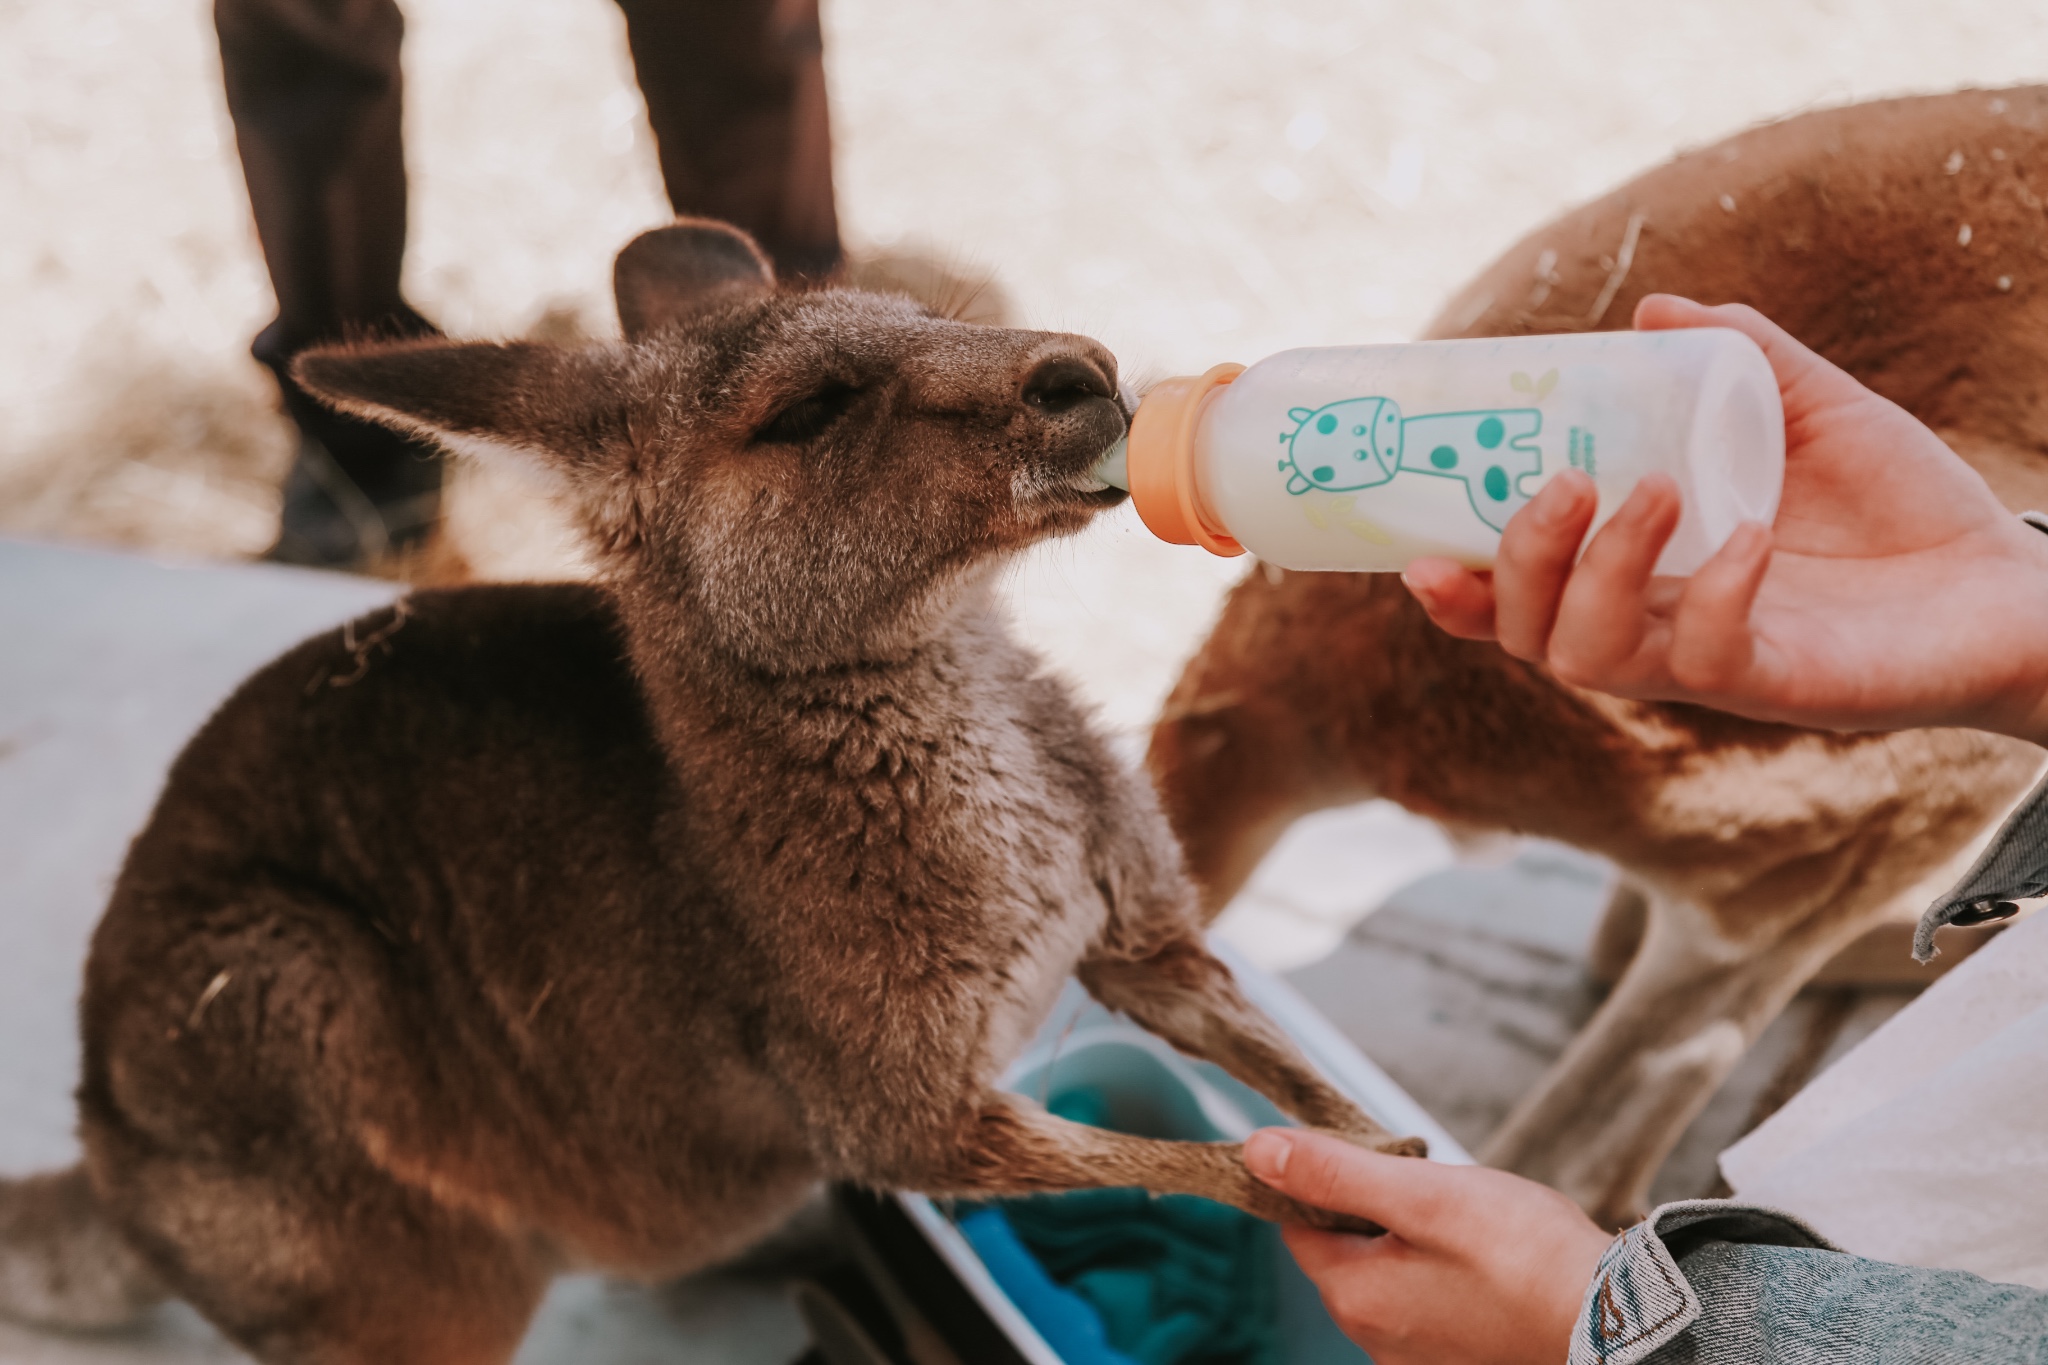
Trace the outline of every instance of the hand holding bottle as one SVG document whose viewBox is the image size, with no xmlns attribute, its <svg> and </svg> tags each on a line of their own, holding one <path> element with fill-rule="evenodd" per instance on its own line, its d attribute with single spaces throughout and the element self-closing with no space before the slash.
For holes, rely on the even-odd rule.
<svg viewBox="0 0 2048 1365">
<path fill-rule="evenodd" d="M 1696 702 L 1759 719 L 1850 730 L 1953 724 L 2048 740 L 2048 537 L 2018 520 L 1981 478 L 1926 427 L 1744 305 L 1709 307 L 1671 296 L 1649 296 L 1636 309 L 1639 330 L 1718 326 L 1743 331 L 1763 348 L 1779 383 L 1786 421 L 1785 482 L 1774 525 L 1746 524 L 1690 579 L 1653 578 L 1652 568 L 1679 519 L 1679 494 L 1668 478 L 1648 477 L 1578 556 L 1596 506 L 1590 480 L 1562 473 L 1508 522 L 1491 574 L 1442 559 L 1417 560 L 1403 577 L 1438 625 L 1466 639 L 1496 639 L 1515 656 L 1544 664 L 1565 682 L 1635 698 Z"/>
<path fill-rule="evenodd" d="M 1505 524 L 1548 480 L 1569 469 L 1583 472 L 1600 491 L 1596 523 L 1614 510 L 1643 477 L 1660 472 L 1679 479 L 1684 509 L 1660 561 L 1668 574 L 1697 570 L 1744 518 L 1770 518 L 1782 484 L 1784 422 L 1771 366 L 1751 338 L 1730 329 L 1705 327 L 1667 331 L 1547 334 L 1289 350 L 1247 366 L 1220 364 L 1203 375 L 1163 379 L 1140 402 L 1127 436 L 1093 471 L 1101 483 L 1129 489 L 1142 521 L 1160 538 L 1230 556 L 1250 550 L 1271 566 L 1304 571 L 1400 571 L 1419 558 L 1445 556 L 1476 570 L 1492 566 Z"/>
</svg>

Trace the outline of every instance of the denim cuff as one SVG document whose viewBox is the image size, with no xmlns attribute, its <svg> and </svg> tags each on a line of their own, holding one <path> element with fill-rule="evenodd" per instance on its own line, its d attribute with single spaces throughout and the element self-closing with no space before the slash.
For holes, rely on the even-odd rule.
<svg viewBox="0 0 2048 1365">
<path fill-rule="evenodd" d="M 1934 934 L 1946 924 L 1975 925 L 2013 917 L 2018 911 L 2017 901 L 2048 895 L 2048 777 L 2044 777 L 2005 821 L 1977 861 L 1955 887 L 1935 902 L 1923 915 L 1916 931 L 1913 955 L 1923 963 L 1935 956 Z"/>
<path fill-rule="evenodd" d="M 1913 951 L 1915 959 L 1925 964 L 1935 956 L 1934 934 L 1946 924 L 1974 925 L 2012 917 L 2017 911 L 2016 901 L 2048 894 L 2048 778 L 2044 778 L 2011 814 L 1961 881 L 1925 911 L 1916 930 Z M 2048 512 L 2026 511 L 2019 514 L 2020 520 L 2048 534 Z"/>
<path fill-rule="evenodd" d="M 1836 1249 L 1808 1226 L 1789 1215 L 1757 1205 L 1718 1200 L 1689 1200 L 1665 1204 L 1617 1237 L 1604 1254 L 1586 1292 L 1572 1338 L 1568 1365 L 1638 1365 L 1691 1326 L 1701 1316 L 1701 1302 L 1679 1266 L 1679 1259 L 1702 1242 L 1715 1241 Z"/>
</svg>

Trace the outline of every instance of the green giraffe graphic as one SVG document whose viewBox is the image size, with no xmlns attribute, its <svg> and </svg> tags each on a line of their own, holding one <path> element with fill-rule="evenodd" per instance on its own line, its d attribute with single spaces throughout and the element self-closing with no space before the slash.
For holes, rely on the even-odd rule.
<svg viewBox="0 0 2048 1365">
<path fill-rule="evenodd" d="M 1382 396 L 1345 399 L 1315 409 L 1295 407 L 1287 414 L 1296 426 L 1278 437 L 1289 449 L 1277 467 L 1288 476 L 1287 491 L 1297 496 L 1311 491 L 1350 492 L 1389 483 L 1399 472 L 1462 480 L 1472 509 L 1482 522 L 1498 532 L 1531 495 L 1521 491 L 1522 478 L 1542 472 L 1542 451 L 1533 443 L 1542 426 L 1542 413 L 1534 408 L 1486 409 L 1403 417 L 1396 402 Z"/>
</svg>

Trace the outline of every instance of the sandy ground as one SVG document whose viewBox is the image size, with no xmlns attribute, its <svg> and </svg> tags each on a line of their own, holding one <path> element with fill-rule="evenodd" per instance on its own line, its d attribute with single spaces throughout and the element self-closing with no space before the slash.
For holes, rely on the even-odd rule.
<svg viewBox="0 0 2048 1365">
<path fill-rule="evenodd" d="M 1647 6 L 1627 0 L 1039 0 L 825 0 L 843 218 L 857 252 L 914 249 L 999 278 L 1024 322 L 1098 334 L 1136 375 L 1166 374 L 1293 345 L 1410 336 L 1454 285 L 1530 226 L 1683 146 L 1818 103 L 2048 75 L 2048 37 L 2030 7 L 2001 0 L 1727 0 Z M 288 437 L 245 344 L 271 310 L 231 143 L 204 0 L 0 0 L 0 527 L 203 556 L 249 555 L 267 544 Z M 410 295 L 454 334 L 503 335 L 566 322 L 599 333 L 614 326 L 604 288 L 611 252 L 666 211 L 617 12 L 601 0 L 408 0 L 409 151 L 414 187 Z M 1147 717 L 1238 567 L 1151 543 L 1128 513 L 1035 557 L 1014 582 L 1025 629 L 1127 731 Z M 454 500 L 490 570 L 536 573 L 564 550 L 475 489 Z"/>
</svg>

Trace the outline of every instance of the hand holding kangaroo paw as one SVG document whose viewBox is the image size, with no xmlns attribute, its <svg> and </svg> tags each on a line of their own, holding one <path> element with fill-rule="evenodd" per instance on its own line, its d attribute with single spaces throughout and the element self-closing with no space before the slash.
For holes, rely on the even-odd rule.
<svg viewBox="0 0 2048 1365">
<path fill-rule="evenodd" d="M 1377 1237 L 1385 1235 L 1385 1226 L 1366 1218 L 1321 1207 L 1279 1194 L 1254 1180 L 1253 1193 L 1243 1206 L 1245 1211 L 1283 1227 L 1297 1227 L 1364 1237 Z"/>
<path fill-rule="evenodd" d="M 1331 1128 L 1314 1126 L 1302 1131 L 1317 1132 L 1342 1141 L 1365 1150 L 1388 1156 L 1416 1158 L 1426 1158 L 1428 1154 L 1428 1141 L 1420 1136 L 1394 1136 L 1375 1125 L 1371 1131 L 1362 1133 L 1346 1128 Z"/>
<path fill-rule="evenodd" d="M 1320 1132 L 1268 1128 L 1252 1135 L 1243 1148 L 1247 1168 L 1286 1199 L 1385 1230 L 1369 1241 L 1322 1224 L 1286 1226 L 1282 1236 L 1338 1325 L 1380 1364 L 1551 1362 L 1565 1360 L 1578 1310 L 1610 1237 L 1558 1192 L 1503 1171 L 1392 1159 Z"/>
<path fill-rule="evenodd" d="M 929 1191 L 969 1195 L 1004 1195 L 1098 1188 L 1138 1187 L 1156 1194 L 1190 1194 L 1223 1203 L 1277 1224 L 1376 1237 L 1386 1229 L 1363 1211 L 1303 1197 L 1299 1191 L 1279 1187 L 1256 1162 L 1250 1144 L 1172 1141 L 1121 1134 L 1062 1119 L 1019 1097 L 1005 1093 L 988 1097 L 958 1149 L 960 1165 L 920 1184 Z M 1273 1134 L 1299 1135 L 1358 1149 L 1378 1161 L 1382 1149 L 1418 1155 L 1424 1145 L 1420 1138 L 1389 1139 L 1383 1132 L 1363 1139 L 1343 1133 L 1267 1129 L 1261 1136 L 1271 1143 Z"/>
<path fill-rule="evenodd" d="M 1370 1237 L 1383 1236 L 1387 1229 L 1377 1221 L 1339 1207 L 1325 1206 L 1287 1197 L 1254 1211 L 1274 1222 L 1326 1231 Z M 1382 1155 L 1415 1158 L 1427 1157 L 1427 1141 L 1420 1137 L 1390 1137 L 1382 1133 L 1364 1136 L 1340 1130 L 1309 1129 L 1291 1131 L 1314 1133 L 1339 1140 L 1352 1147 Z M 1251 1141 L 1245 1147 L 1245 1164 L 1257 1179 L 1266 1180 L 1271 1170 L 1257 1163 L 1270 1161 L 1273 1138 L 1265 1137 L 1258 1140 L 1259 1156 L 1254 1156 Z"/>
<path fill-rule="evenodd" d="M 1062 1119 L 1021 1098 L 1006 1093 L 989 1096 L 958 1149 L 958 1166 L 917 1183 L 928 1191 L 968 1195 L 1007 1195 L 1098 1188 L 1142 1188 L 1156 1194 L 1188 1194 L 1227 1204 L 1269 1221 L 1372 1235 L 1380 1231 L 1378 1225 L 1347 1210 L 1320 1205 L 1276 1188 L 1252 1170 L 1243 1144 L 1164 1140 L 1114 1132 Z"/>
</svg>

